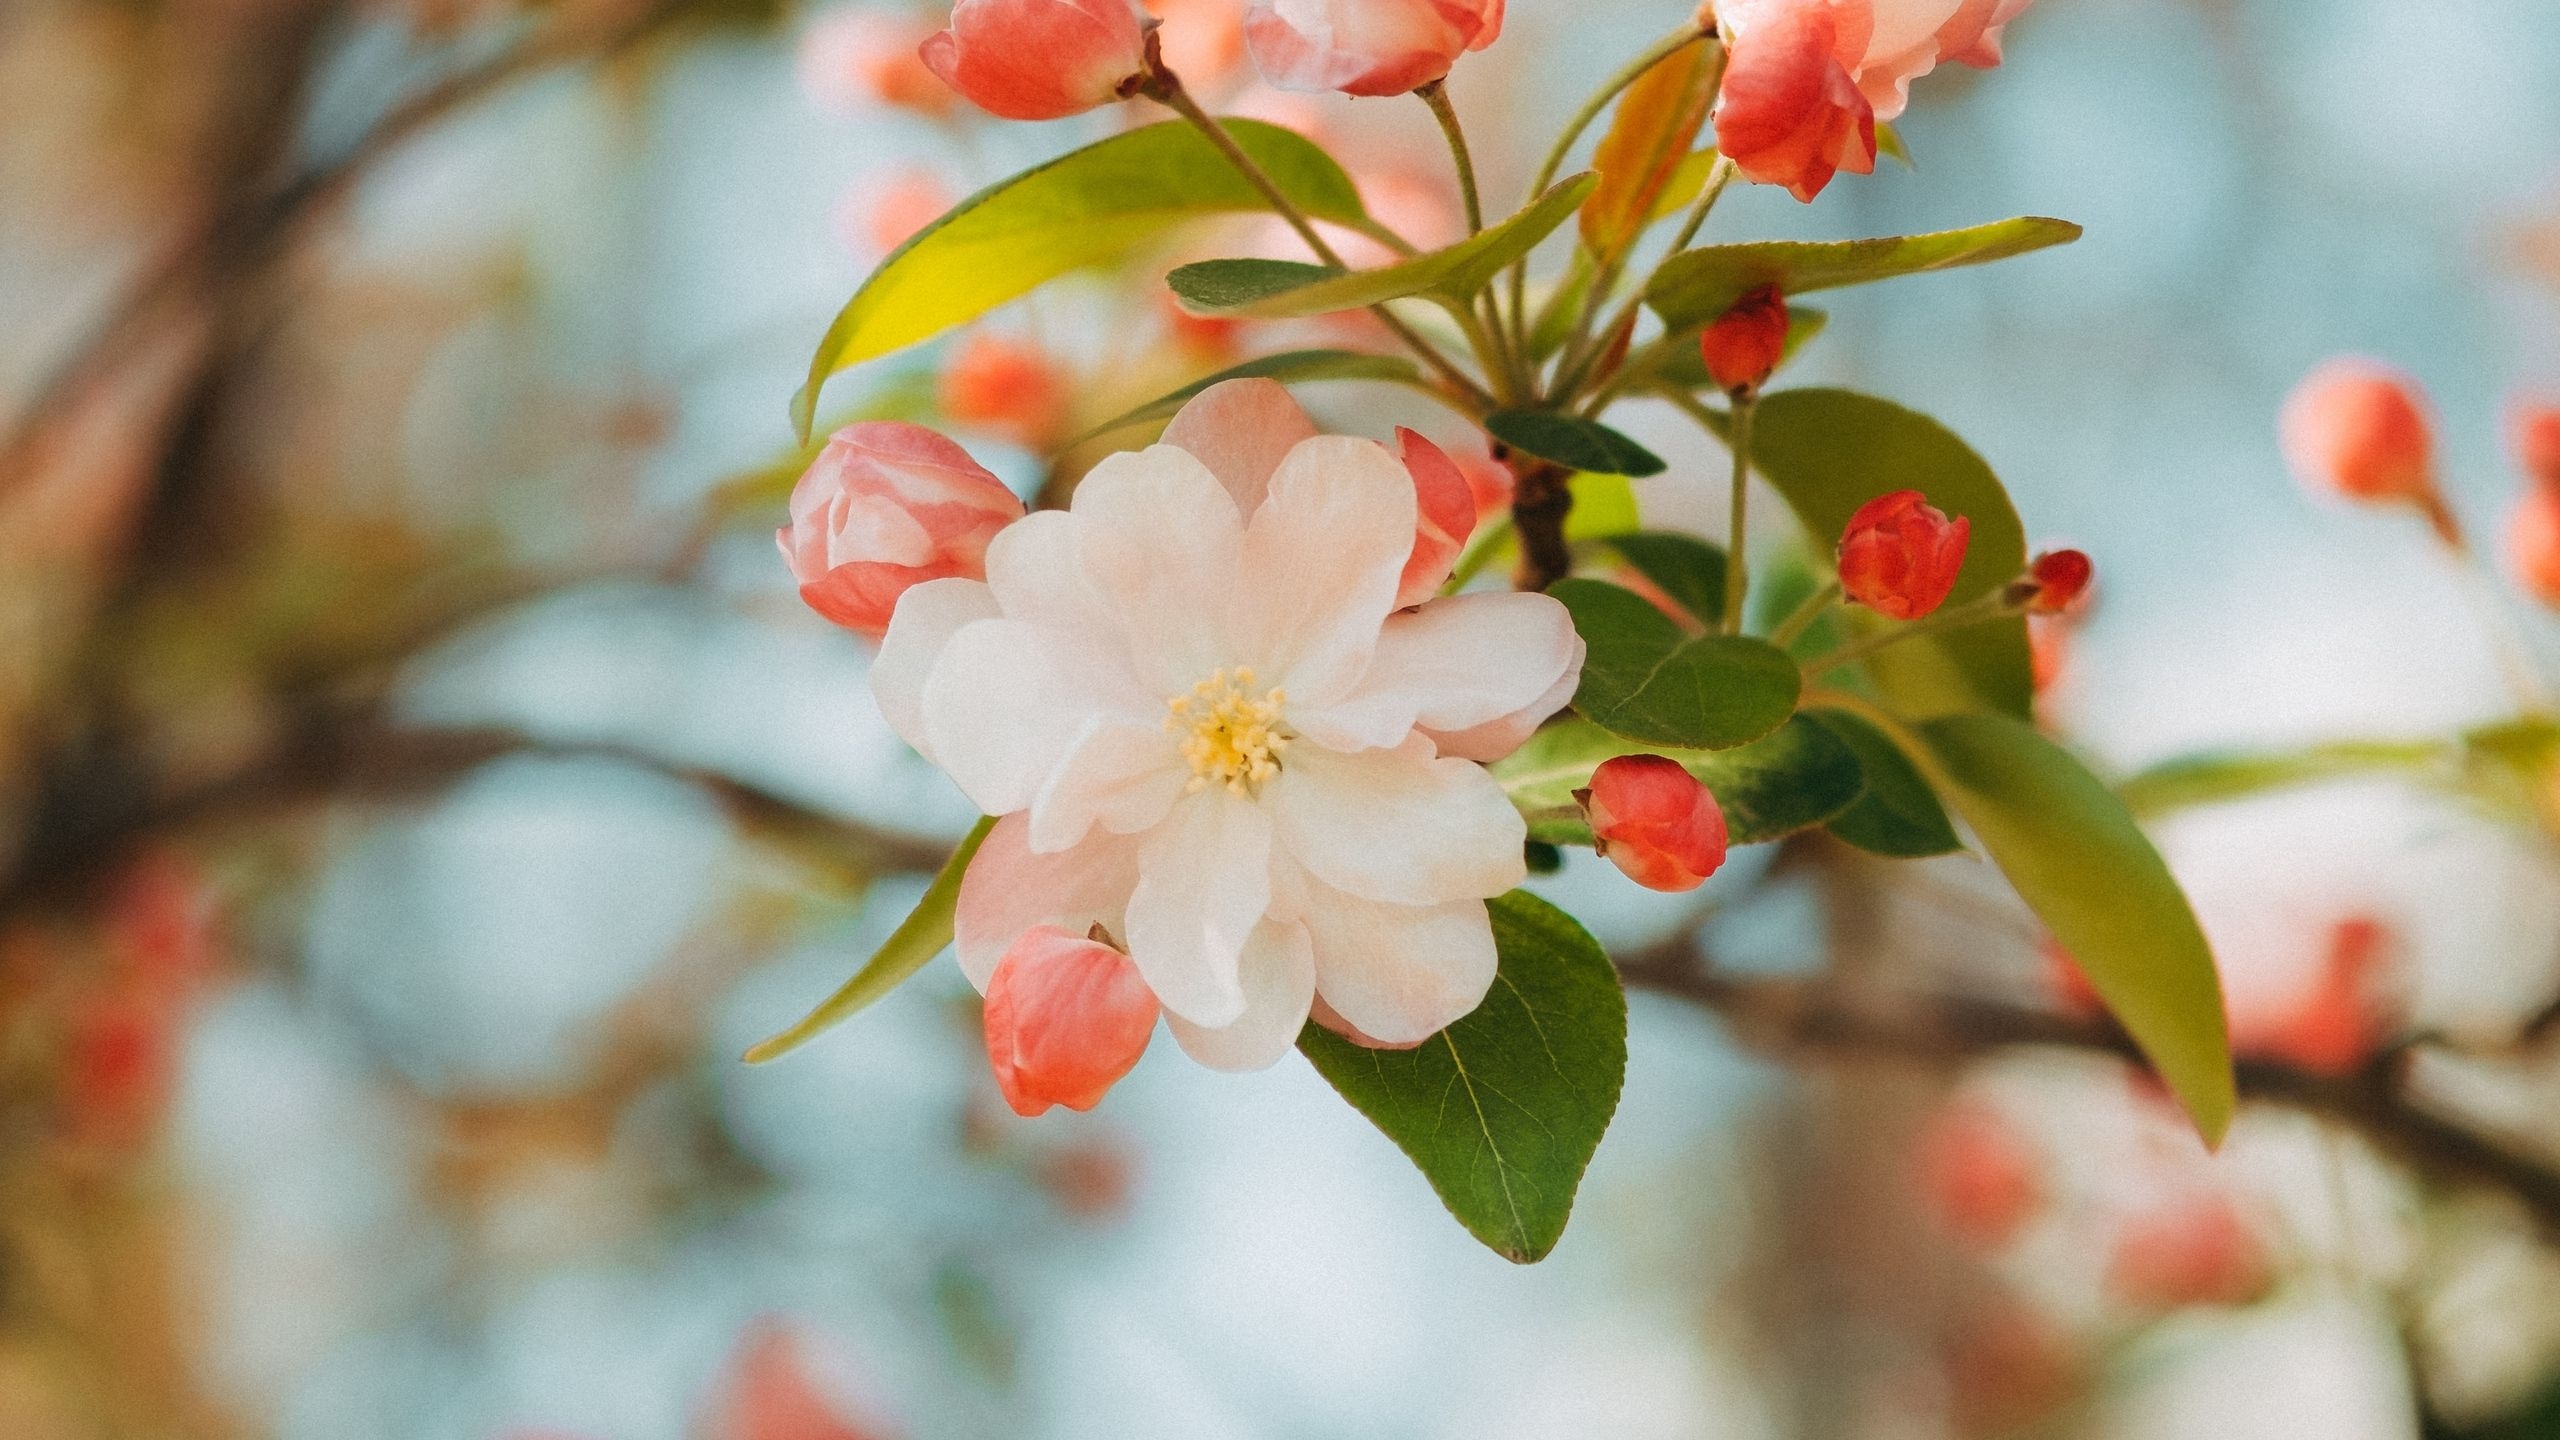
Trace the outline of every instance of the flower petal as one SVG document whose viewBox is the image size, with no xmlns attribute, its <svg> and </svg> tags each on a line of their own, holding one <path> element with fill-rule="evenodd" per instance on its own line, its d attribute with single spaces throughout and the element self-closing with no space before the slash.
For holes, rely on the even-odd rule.
<svg viewBox="0 0 2560 1440">
<path fill-rule="evenodd" d="M 1266 920 L 1255 928 L 1240 957 L 1239 971 L 1247 1002 L 1241 1017 L 1225 1027 L 1209 1029 L 1169 1015 L 1169 1027 L 1185 1052 L 1198 1062 L 1215 1070 L 1246 1071 L 1265 1069 L 1290 1051 L 1308 1019 L 1316 986 L 1316 969 L 1307 929 L 1298 923 Z"/>
<path fill-rule="evenodd" d="M 1318 880 L 1363 898 L 1408 906 L 1497 896 L 1525 880 L 1525 824 L 1502 788 L 1480 765 L 1467 761 L 1434 757 L 1431 741 L 1417 735 L 1395 749 L 1344 754 L 1312 746 L 1296 746 L 1263 795 L 1272 804 L 1282 845 Z"/>
<path fill-rule="evenodd" d="M 1173 738 L 1159 725 L 1141 725 L 1115 715 L 1100 715 L 1088 720 L 1030 806 L 1030 842 L 1034 850 L 1048 854 L 1077 844 L 1097 821 L 1112 833 L 1129 834 L 1149 829 L 1164 817 L 1192 776 Z"/>
<path fill-rule="evenodd" d="M 1554 693 L 1565 676 L 1578 682 L 1581 644 L 1565 606 L 1547 595 L 1491 591 L 1438 600 L 1388 618 L 1368 669 L 1349 698 L 1322 710 L 1293 708 L 1291 720 L 1300 733 L 1329 749 L 1347 751 L 1399 745 L 1415 727 L 1454 734 L 1520 716 Z M 1525 724 L 1530 729 L 1570 698 L 1572 685 Z"/>
<path fill-rule="evenodd" d="M 931 760 L 924 718 L 924 692 L 927 679 L 952 637 L 966 625 L 1000 615 L 998 603 L 986 583 L 960 578 L 932 580 L 909 589 L 901 598 L 869 672 L 872 688 L 883 717 L 907 743 Z"/>
<path fill-rule="evenodd" d="M 1398 583 L 1415 536 L 1416 502 L 1411 474 L 1382 445 L 1352 437 L 1320 436 L 1294 447 L 1272 478 L 1268 498 L 1251 519 L 1243 542 L 1241 571 L 1231 582 L 1248 609 L 1238 617 L 1239 638 L 1247 645 L 1251 661 L 1285 686 L 1296 705 L 1325 705 L 1347 692 L 1367 666 L 1381 626 L 1393 609 Z"/>
<path fill-rule="evenodd" d="M 1125 909 L 1137 879 L 1138 841 L 1101 831 L 1069 850 L 1043 855 L 1029 849 L 1030 817 L 1018 813 L 1005 816 L 994 826 L 964 875 L 955 911 L 955 947 L 963 972 L 982 993 L 1005 952 L 1024 932 L 1038 925 L 1053 925 L 1077 935 L 1100 923 L 1116 934 L 1125 929 Z"/>
<path fill-rule="evenodd" d="M 1490 764 L 1507 757 L 1524 745 L 1545 720 L 1564 709 L 1577 691 L 1586 654 L 1585 643 L 1576 635 L 1570 661 L 1551 688 L 1519 711 L 1460 731 L 1442 731 L 1425 728 L 1419 732 L 1434 742 L 1440 755 Z"/>
<path fill-rule="evenodd" d="M 1213 787 L 1179 801 L 1166 821 L 1147 834 L 1140 847 L 1139 878 L 1128 904 L 1128 950 L 1170 1013 L 1207 1028 L 1222 1028 L 1238 1021 L 1248 1001 L 1239 974 L 1239 959 L 1249 936 L 1270 908 L 1271 820 L 1255 802 Z"/>
<path fill-rule="evenodd" d="M 1481 900 L 1462 900 L 1424 907 L 1374 903 L 1316 884 L 1312 889 L 1303 922 L 1313 941 L 1317 989 L 1340 1018 L 1382 1045 L 1403 1046 L 1423 1040 L 1476 1009 L 1496 979 L 1497 955 L 1487 908 Z"/>
<path fill-rule="evenodd" d="M 1078 485 L 1072 506 L 1079 562 L 1089 585 L 1120 621 L 1139 682 L 1160 696 L 1178 694 L 1237 657 L 1226 642 L 1231 597 L 1237 590 L 1245 527 L 1230 496 L 1205 465 L 1185 451 L 1160 444 L 1142 452 L 1116 454 L 1102 461 Z"/>
<path fill-rule="evenodd" d="M 1056 647 L 1043 629 L 1007 618 L 972 622 L 951 636 L 923 687 L 923 715 L 930 756 L 985 814 L 1003 815 L 1027 808 L 1048 782 L 1098 708 L 1060 665 Z"/>
<path fill-rule="evenodd" d="M 1282 384 L 1268 379 L 1238 379 L 1211 386 L 1186 403 L 1164 431 L 1160 442 L 1186 451 L 1201 461 L 1229 491 L 1241 515 L 1251 515 L 1262 505 L 1272 476 L 1294 446 L 1319 434 L 1315 425 Z"/>
</svg>

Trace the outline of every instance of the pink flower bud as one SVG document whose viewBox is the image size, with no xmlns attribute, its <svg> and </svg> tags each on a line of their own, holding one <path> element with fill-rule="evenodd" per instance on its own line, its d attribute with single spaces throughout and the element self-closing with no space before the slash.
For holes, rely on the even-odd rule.
<svg viewBox="0 0 2560 1440">
<path fill-rule="evenodd" d="M 834 9 L 816 18 L 803 34 L 797 56 L 797 73 L 802 89 L 818 106 L 839 113 L 856 113 L 869 104 L 883 104 L 937 116 L 951 112 L 956 97 L 924 64 L 917 50 L 935 28 L 920 17 L 858 3 Z"/>
<path fill-rule="evenodd" d="M 2433 461 L 2433 422 L 2421 390 L 2407 375 L 2374 361 L 2343 357 L 2318 367 L 2298 385 L 2284 405 L 2280 420 L 2280 445 L 2291 469 L 2303 485 L 2365 503 L 2405 503 L 2419 508 L 2450 542 L 2458 533 L 2438 490 Z"/>
<path fill-rule="evenodd" d="M 754 1322 L 743 1334 L 728 1364 L 706 1428 L 710 1440 L 872 1440 L 885 1432 L 868 1423 L 858 1423 L 823 1383 L 810 1342 L 788 1324 L 769 1318 Z"/>
<path fill-rule="evenodd" d="M 1697 888 L 1723 864 L 1728 850 L 1728 826 L 1712 791 L 1673 760 L 1655 754 L 1611 758 L 1595 770 L 1589 788 L 1577 792 L 1595 836 L 1595 849 L 1639 885 L 1659 891 L 1684 892 Z"/>
<path fill-rule="evenodd" d="M 1160 1004 L 1128 956 L 1107 944 L 1042 925 L 1027 931 L 1006 951 L 989 980 L 984 1005 L 985 1036 L 992 1068 L 1004 1097 L 1017 1114 L 1036 1117 L 1058 1103 L 1080 1111 L 1092 1109 L 1144 1054 L 1159 1016 Z"/>
<path fill-rule="evenodd" d="M 1896 620 L 1914 620 L 1934 612 L 1948 598 L 1961 568 L 1969 542 L 1970 524 L 1964 517 L 1951 520 L 1916 491 L 1904 490 L 1883 495 L 1861 507 L 1849 520 L 1839 551 L 1837 571 L 1847 598 Z"/>
<path fill-rule="evenodd" d="M 2075 606 L 2086 594 L 2094 578 L 2094 564 L 2085 553 L 2074 549 L 2062 549 L 2036 556 L 2024 581 L 2027 591 L 2021 601 L 2029 614 L 2044 616 L 2059 615 Z"/>
<path fill-rule="evenodd" d="M 911 586 L 943 577 L 983 578 L 986 547 L 998 530 L 1026 513 L 1020 501 L 954 442 L 925 428 L 900 422 L 866 422 L 837 431 L 797 483 L 790 500 L 791 523 L 776 536 L 805 602 L 831 622 L 876 638 L 886 631 L 898 600 Z"/>
<path fill-rule="evenodd" d="M 1487 47 L 1499 37 L 1504 19 L 1504 0 L 1256 0 L 1246 19 L 1246 39 L 1256 64 L 1271 83 L 1283 89 L 1305 91 L 1335 90 L 1362 96 L 1396 96 L 1444 78 L 1460 54 Z"/>
<path fill-rule="evenodd" d="M 2182 1196 L 2142 1211 L 2126 1221 L 2113 1246 L 2106 1277 L 2107 1289 L 2118 1301 L 2143 1309 L 2165 1310 L 2202 1305 L 2246 1304 L 2264 1295 L 2273 1277 L 2264 1243 L 2225 1194 L 2208 1192 Z"/>
<path fill-rule="evenodd" d="M 956 0 L 948 28 L 929 37 L 919 50 L 924 63 L 955 91 L 996 116 L 1020 120 L 1049 120 L 1084 112 L 1133 94 L 1147 67 L 1145 31 L 1129 0 Z"/>
<path fill-rule="evenodd" d="M 1701 351 L 1708 374 L 1719 387 L 1731 393 L 1756 391 L 1772 374 L 1783 357 L 1790 319 L 1789 309 L 1777 286 L 1761 286 L 1742 297 L 1701 333 Z"/>
<path fill-rule="evenodd" d="M 1714 123 L 1719 147 L 1747 179 L 1786 187 L 1800 202 L 1814 199 L 1837 172 L 1872 173 L 1876 151 L 1875 110 L 1846 63 L 1865 42 L 1845 47 L 1833 6 L 1816 0 L 1768 0 L 1764 3 L 1719 9 L 1730 54 Z"/>
<path fill-rule="evenodd" d="M 1477 522 L 1477 501 L 1467 475 L 1441 448 L 1414 430 L 1398 428 L 1401 457 L 1416 486 L 1417 530 L 1413 548 L 1402 574 L 1395 606 L 1402 608 L 1420 604 L 1435 597 L 1452 572 Z"/>
<path fill-rule="evenodd" d="M 1933 1117 L 1920 1137 L 1918 1157 L 1921 1188 L 1951 1236 L 1964 1243 L 1985 1250 L 2005 1245 L 2026 1225 L 2044 1200 L 2037 1160 L 2014 1124 L 1987 1102 L 1968 1100 L 1948 1104 Z"/>
<path fill-rule="evenodd" d="M 1039 347 L 984 331 L 968 336 L 951 359 L 940 378 L 937 397 L 942 409 L 954 422 L 991 431 L 1029 449 L 1042 450 L 1054 443 L 1064 431 L 1069 401 L 1068 387 L 1056 364 Z"/>
</svg>

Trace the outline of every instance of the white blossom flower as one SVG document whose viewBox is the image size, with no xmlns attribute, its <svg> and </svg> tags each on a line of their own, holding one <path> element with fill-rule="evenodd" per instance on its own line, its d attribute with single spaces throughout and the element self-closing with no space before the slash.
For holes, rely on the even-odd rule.
<svg viewBox="0 0 2560 1440">
<path fill-rule="evenodd" d="M 904 595 L 874 669 L 874 689 L 889 721 L 998 823 L 966 875 L 957 916 L 959 960 L 981 992 L 1010 943 L 1038 924 L 1081 934 L 1097 923 L 1123 942 L 1186 1052 L 1220 1069 L 1260 1068 L 1288 1051 L 1319 994 L 1334 1015 L 1376 1043 L 1414 1044 L 1474 1009 L 1497 966 L 1485 901 L 1523 880 L 1524 821 L 1481 764 L 1505 755 L 1574 693 L 1584 650 L 1562 605 L 1543 595 L 1494 592 L 1394 606 L 1418 525 L 1414 478 L 1380 444 L 1319 434 L 1281 387 L 1240 380 L 1198 396 L 1151 449 L 1109 457 L 1079 484 L 1071 510 L 1035 513 L 1000 532 L 987 552 L 987 580 L 935 579 Z"/>
</svg>

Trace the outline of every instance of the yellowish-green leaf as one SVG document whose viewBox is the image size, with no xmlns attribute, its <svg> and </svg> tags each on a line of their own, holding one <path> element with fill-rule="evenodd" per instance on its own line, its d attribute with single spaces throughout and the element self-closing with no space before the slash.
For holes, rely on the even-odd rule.
<svg viewBox="0 0 2560 1440">
<path fill-rule="evenodd" d="M 982 818 L 956 849 L 913 910 L 861 970 L 799 1022 L 749 1049 L 743 1058 L 749 1063 L 763 1063 L 783 1056 L 879 1000 L 916 973 L 953 940 L 957 897 L 968 865 L 996 823 L 993 818 Z"/>
<path fill-rule="evenodd" d="M 821 387 L 830 375 L 961 325 L 1072 271 L 1121 259 L 1183 222 L 1207 215 L 1267 210 L 1269 202 L 1215 147 L 1187 122 L 1170 121 L 1106 139 L 984 189 L 907 242 L 884 261 L 841 312 L 818 349 L 793 408 L 795 426 L 806 437 Z M 1297 206 L 1314 217 L 1363 228 L 1370 223 L 1354 185 L 1338 164 L 1311 140 L 1278 126 L 1241 119 L 1225 122 L 1238 143 Z"/>
<path fill-rule="evenodd" d="M 1772 241 L 1698 247 L 1666 260 L 1646 286 L 1645 299 L 1672 332 L 1698 327 L 1716 318 L 1746 293 L 1765 285 L 1776 285 L 1787 296 L 1996 261 L 2077 240 L 2082 227 L 2056 218 L 2020 217 L 1960 230 L 1917 235 L 1828 242 Z"/>
<path fill-rule="evenodd" d="M 1215 385 L 1234 379 L 1263 378 L 1291 384 L 1320 381 L 1362 380 L 1408 385 L 1428 389 L 1415 362 L 1399 357 L 1338 350 L 1304 350 L 1259 357 L 1199 379 L 1094 428 L 1070 443 L 1067 449 L 1123 428 L 1171 418 L 1192 398 Z"/>
</svg>

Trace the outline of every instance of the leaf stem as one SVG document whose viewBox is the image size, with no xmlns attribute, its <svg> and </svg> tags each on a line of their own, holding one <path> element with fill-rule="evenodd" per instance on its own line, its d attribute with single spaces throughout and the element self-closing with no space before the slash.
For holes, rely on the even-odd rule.
<svg viewBox="0 0 2560 1440">
<path fill-rule="evenodd" d="M 1150 32 L 1151 69 L 1142 93 L 1168 107 L 1194 126 L 1266 200 L 1273 210 L 1289 223 L 1321 261 L 1341 270 L 1351 268 L 1316 228 L 1314 224 L 1217 119 L 1200 107 L 1183 86 L 1178 75 L 1153 54 L 1154 38 Z M 1383 303 L 1368 307 L 1380 322 L 1447 383 L 1482 411 L 1495 407 L 1493 396 Z"/>
<path fill-rule="evenodd" d="M 1448 144 L 1460 189 L 1470 236 L 1484 229 L 1482 206 L 1476 171 L 1460 119 L 1448 98 L 1445 79 L 1424 84 L 1413 92 L 1430 109 Z"/>
<path fill-rule="evenodd" d="M 1842 595 L 1842 587 L 1836 579 L 1822 585 L 1775 627 L 1767 637 L 1771 644 L 1784 649 L 1803 636 Z"/>
<path fill-rule="evenodd" d="M 1808 682 L 1905 641 L 2022 613 L 2020 605 L 2012 600 L 2005 586 L 1967 603 L 1854 640 L 1801 666 Z"/>
<path fill-rule="evenodd" d="M 1746 527 L 1750 472 L 1750 450 L 1756 398 L 1747 393 L 1738 393 L 1733 401 L 1730 443 L 1732 466 L 1729 506 L 1729 534 L 1722 630 L 1728 635 L 1740 632 L 1748 581 L 1746 554 L 1747 536 Z"/>
</svg>

